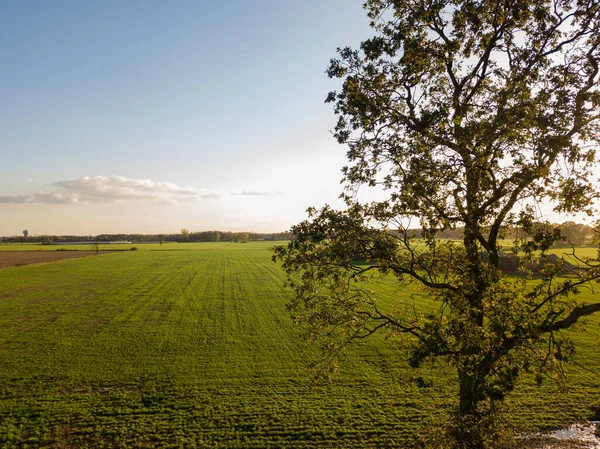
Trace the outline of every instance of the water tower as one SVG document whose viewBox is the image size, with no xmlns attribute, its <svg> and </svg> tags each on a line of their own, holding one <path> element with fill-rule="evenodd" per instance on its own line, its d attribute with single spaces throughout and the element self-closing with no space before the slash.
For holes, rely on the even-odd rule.
<svg viewBox="0 0 600 449">
<path fill-rule="evenodd" d="M 26 237 L 28 237 L 29 232 L 30 231 L 26 230 L 21 231 L 23 232 L 23 236 Z"/>
</svg>

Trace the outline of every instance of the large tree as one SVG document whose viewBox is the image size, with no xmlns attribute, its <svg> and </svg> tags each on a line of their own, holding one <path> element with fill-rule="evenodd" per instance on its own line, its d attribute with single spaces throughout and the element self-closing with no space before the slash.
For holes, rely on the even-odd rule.
<svg viewBox="0 0 600 449">
<path fill-rule="evenodd" d="M 342 89 L 327 96 L 339 119 L 334 133 L 339 143 L 347 145 L 348 166 L 343 168 L 347 210 L 310 209 L 310 219 L 293 227 L 294 241 L 276 249 L 296 294 L 289 307 L 296 318 L 308 325 L 308 337 L 321 341 L 325 362 L 348 342 L 386 328 L 409 341 L 413 366 L 441 356 L 451 362 L 458 376 L 459 399 L 451 434 L 458 447 L 479 448 L 495 445 L 496 437 L 492 416 L 523 371 L 545 372 L 568 358 L 572 346 L 561 332 L 600 309 L 600 303 L 579 303 L 575 295 L 580 285 L 593 285 L 600 275 L 598 264 L 593 260 L 540 264 L 536 262 L 561 235 L 553 226 L 545 225 L 538 212 L 549 205 L 562 214 L 584 212 L 593 215 L 598 192 L 594 177 L 596 146 L 600 139 L 599 121 L 600 5 L 594 0 L 371 0 L 364 4 L 376 36 L 363 42 L 358 50 L 344 47 L 330 64 L 327 75 L 344 80 Z M 414 284 L 438 303 L 440 307 L 422 314 L 381 307 L 375 295 L 364 290 L 362 280 L 374 272 L 394 275 L 401 283 Z M 507 277 L 499 268 L 503 256 L 499 240 L 503 231 L 513 226 L 525 230 L 527 238 L 515 242 L 515 249 L 528 261 L 521 266 L 541 266 L 541 275 Z M 365 185 L 386 192 L 384 201 L 360 203 L 356 192 Z M 464 226 L 463 237 L 458 243 L 438 239 L 439 232 Z"/>
</svg>

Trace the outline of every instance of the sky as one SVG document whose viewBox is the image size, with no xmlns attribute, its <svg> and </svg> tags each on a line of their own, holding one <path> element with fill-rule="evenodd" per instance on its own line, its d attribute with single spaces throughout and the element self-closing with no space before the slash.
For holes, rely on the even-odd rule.
<svg viewBox="0 0 600 449">
<path fill-rule="evenodd" d="M 280 232 L 305 218 L 307 206 L 340 205 L 341 173 L 346 150 L 330 135 L 336 121 L 331 105 L 323 104 L 328 91 L 340 88 L 340 80 L 329 80 L 324 72 L 337 47 L 356 46 L 372 34 L 360 0 L 306 0 L 294 2 L 277 0 L 169 1 L 105 1 L 101 2 L 12 0 L 0 2 L 0 104 L 0 236 L 20 235 L 26 228 L 31 235 L 56 234 L 94 235 L 101 233 L 177 233 L 180 229 L 267 232 Z"/>
</svg>

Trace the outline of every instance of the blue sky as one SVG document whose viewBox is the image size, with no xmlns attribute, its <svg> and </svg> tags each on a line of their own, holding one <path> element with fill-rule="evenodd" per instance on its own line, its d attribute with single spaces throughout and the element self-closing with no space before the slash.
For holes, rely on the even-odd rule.
<svg viewBox="0 0 600 449">
<path fill-rule="evenodd" d="M 128 1 L 78 2 L 9 1 L 0 3 L 0 51 L 3 67 L 0 71 L 0 215 L 0 235 L 15 235 L 28 228 L 32 234 L 93 234 L 105 232 L 177 232 L 180 228 L 262 231 L 280 231 L 304 218 L 307 206 L 336 203 L 345 151 L 328 133 L 336 121 L 330 106 L 323 103 L 327 92 L 338 87 L 338 82 L 327 79 L 325 69 L 337 46 L 357 45 L 372 33 L 360 1 L 337 0 L 279 1 Z"/>
</svg>

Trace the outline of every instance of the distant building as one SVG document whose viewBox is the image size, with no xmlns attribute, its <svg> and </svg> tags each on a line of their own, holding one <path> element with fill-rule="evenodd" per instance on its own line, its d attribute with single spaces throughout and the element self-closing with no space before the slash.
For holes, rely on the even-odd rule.
<svg viewBox="0 0 600 449">
<path fill-rule="evenodd" d="M 29 232 L 30 231 L 26 230 L 21 231 L 23 232 L 23 236 L 26 237 L 28 237 Z"/>
</svg>

